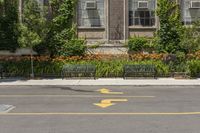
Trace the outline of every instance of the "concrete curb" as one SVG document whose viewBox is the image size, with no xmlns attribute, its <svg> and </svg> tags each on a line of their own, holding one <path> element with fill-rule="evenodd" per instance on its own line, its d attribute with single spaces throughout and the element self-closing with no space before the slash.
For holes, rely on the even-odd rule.
<svg viewBox="0 0 200 133">
<path fill-rule="evenodd" d="M 0 79 L 0 85 L 128 85 L 135 85 L 139 86 L 146 85 L 164 85 L 168 86 L 172 85 L 177 86 L 185 85 L 192 86 L 199 86 L 200 84 L 200 79 L 183 79 L 179 80 L 171 78 L 167 78 L 151 79 L 131 79 L 125 80 L 121 78 L 114 78 L 104 79 L 102 78 L 100 79 L 95 80 L 91 79 L 77 79 L 73 80 L 51 79 L 31 80 L 10 79 Z"/>
</svg>

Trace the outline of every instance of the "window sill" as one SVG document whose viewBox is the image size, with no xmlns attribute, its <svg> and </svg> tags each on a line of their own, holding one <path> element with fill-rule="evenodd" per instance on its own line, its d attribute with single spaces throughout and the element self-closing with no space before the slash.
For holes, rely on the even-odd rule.
<svg viewBox="0 0 200 133">
<path fill-rule="evenodd" d="M 147 27 L 137 26 L 129 26 L 129 29 L 150 29 L 154 30 L 158 28 L 156 26 L 152 26 L 151 28 L 151 26 Z"/>
<path fill-rule="evenodd" d="M 81 29 L 86 30 L 95 30 L 93 29 L 98 30 L 105 30 L 105 27 L 78 27 L 78 29 L 83 30 Z"/>
</svg>

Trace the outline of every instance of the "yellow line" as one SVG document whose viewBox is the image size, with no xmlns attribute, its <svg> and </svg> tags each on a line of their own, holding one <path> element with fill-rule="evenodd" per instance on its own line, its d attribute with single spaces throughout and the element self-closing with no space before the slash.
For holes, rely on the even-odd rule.
<svg viewBox="0 0 200 133">
<path fill-rule="evenodd" d="M 128 98 L 155 98 L 155 96 L 115 96 L 117 95 L 113 96 L 111 96 L 105 95 L 107 96 L 97 95 L 0 95 L 0 99 L 2 97 L 4 98 L 9 97 L 7 98 L 16 97 L 18 98 L 23 97 L 63 97 L 78 98 L 104 98 L 113 97 L 117 97 L 121 98 L 119 97 Z"/>
<path fill-rule="evenodd" d="M 181 113 L 176 112 L 166 113 L 168 112 L 164 113 L 72 113 L 68 112 L 70 113 L 65 112 L 61 113 L 63 112 L 58 113 L 54 112 L 56 113 L 0 113 L 0 116 L 43 116 L 58 115 L 70 115 L 68 116 L 73 115 L 71 116 L 75 115 L 73 116 L 79 115 L 88 116 L 95 115 L 93 116 L 98 115 L 121 115 L 128 116 L 126 115 L 130 116 L 145 115 L 150 115 L 148 116 L 157 115 L 165 115 L 163 116 L 169 115 L 167 116 L 174 115 L 200 115 L 200 112 L 179 112 Z"/>
</svg>

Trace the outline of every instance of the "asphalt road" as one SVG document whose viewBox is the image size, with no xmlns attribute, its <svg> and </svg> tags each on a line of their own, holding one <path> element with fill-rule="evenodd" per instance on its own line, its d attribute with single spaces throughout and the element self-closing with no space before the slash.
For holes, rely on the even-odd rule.
<svg viewBox="0 0 200 133">
<path fill-rule="evenodd" d="M 6 113 L 0 113 L 0 133 L 200 133 L 200 87 L 198 86 L 0 86 L 0 104 L 13 105 L 15 108 Z"/>
</svg>

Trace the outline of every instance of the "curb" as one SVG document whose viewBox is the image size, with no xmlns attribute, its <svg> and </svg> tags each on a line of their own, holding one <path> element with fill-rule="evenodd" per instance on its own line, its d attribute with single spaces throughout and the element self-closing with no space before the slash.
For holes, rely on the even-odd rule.
<svg viewBox="0 0 200 133">
<path fill-rule="evenodd" d="M 104 79 L 102 78 L 100 79 L 95 80 L 91 79 L 73 79 L 69 80 L 55 79 L 50 79 L 32 80 L 14 79 L 1 79 L 0 82 L 0 86 L 6 85 L 70 85 L 68 86 L 73 85 L 71 86 L 77 85 L 81 86 L 93 85 L 111 85 L 115 86 L 120 85 L 125 85 L 130 86 L 128 85 L 143 86 L 162 86 L 160 85 L 167 86 L 199 86 L 200 84 L 200 79 L 187 79 L 189 80 L 183 79 L 179 79 L 179 80 L 171 78 L 167 78 L 151 79 L 131 79 L 125 80 L 121 78 Z"/>
</svg>

